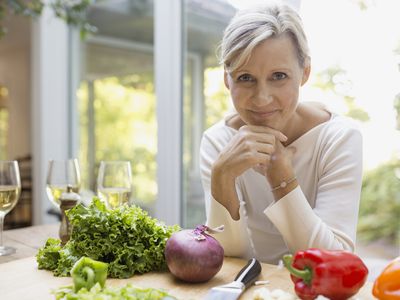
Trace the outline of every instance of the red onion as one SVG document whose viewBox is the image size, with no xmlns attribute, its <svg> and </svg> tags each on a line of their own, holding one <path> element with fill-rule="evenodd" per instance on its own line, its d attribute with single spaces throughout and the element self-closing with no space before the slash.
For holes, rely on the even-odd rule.
<svg viewBox="0 0 400 300">
<path fill-rule="evenodd" d="M 167 241 L 165 251 L 165 256 L 168 267 L 171 273 L 178 278 L 187 282 L 203 282 L 212 278 L 222 267 L 224 255 L 224 250 L 217 240 L 205 232 L 206 230 L 210 233 L 221 232 L 223 227 L 212 229 L 204 225 L 199 225 L 193 230 L 182 230 L 173 234 Z"/>
</svg>

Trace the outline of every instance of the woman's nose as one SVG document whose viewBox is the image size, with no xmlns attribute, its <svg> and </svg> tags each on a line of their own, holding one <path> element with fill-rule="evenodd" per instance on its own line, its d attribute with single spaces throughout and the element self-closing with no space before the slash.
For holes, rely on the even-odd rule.
<svg viewBox="0 0 400 300">
<path fill-rule="evenodd" d="M 258 106 L 264 106 L 268 104 L 273 101 L 273 97 L 270 92 L 268 88 L 263 84 L 261 84 L 257 86 L 253 97 L 253 103 Z"/>
</svg>

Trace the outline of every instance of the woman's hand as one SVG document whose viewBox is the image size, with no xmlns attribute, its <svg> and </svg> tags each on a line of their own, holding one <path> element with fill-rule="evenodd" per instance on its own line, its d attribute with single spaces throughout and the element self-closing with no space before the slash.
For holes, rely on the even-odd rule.
<svg viewBox="0 0 400 300">
<path fill-rule="evenodd" d="M 272 156 L 275 151 L 276 145 L 287 140 L 287 137 L 280 132 L 271 128 L 262 126 L 246 125 L 240 128 L 238 132 L 221 152 L 214 164 L 212 169 L 211 180 L 211 190 L 212 196 L 228 210 L 234 220 L 239 220 L 239 203 L 235 188 L 235 179 L 248 169 L 259 165 L 263 165 L 268 168 Z"/>
<path fill-rule="evenodd" d="M 215 167 L 223 169 L 226 176 L 235 178 L 239 176 L 248 169 L 261 165 L 267 168 L 269 166 L 271 159 L 276 151 L 275 147 L 283 142 L 287 140 L 286 136 L 280 132 L 274 129 L 262 126 L 246 125 L 240 128 L 238 132 L 221 152 L 214 165 Z"/>
<path fill-rule="evenodd" d="M 283 181 L 287 182 L 295 178 L 295 174 L 293 169 L 292 162 L 296 149 L 293 147 L 284 147 L 281 142 L 277 142 L 275 148 L 275 152 L 272 154 L 269 165 L 265 169 L 265 175 L 272 189 L 273 188 L 279 186 Z M 298 185 L 297 180 L 293 180 L 292 182 L 285 187 L 274 190 L 274 195 L 276 200 L 281 198 L 292 190 Z"/>
</svg>

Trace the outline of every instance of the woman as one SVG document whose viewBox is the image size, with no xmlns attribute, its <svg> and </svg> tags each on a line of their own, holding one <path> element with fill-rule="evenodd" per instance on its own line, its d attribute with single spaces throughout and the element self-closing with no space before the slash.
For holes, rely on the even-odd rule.
<svg viewBox="0 0 400 300">
<path fill-rule="evenodd" d="M 264 262 L 277 263 L 283 254 L 312 247 L 354 250 L 362 174 L 362 138 L 360 132 L 351 120 L 328 111 L 319 105 L 299 101 L 299 89 L 307 82 L 310 72 L 310 60 L 308 48 L 300 17 L 292 8 L 286 5 L 268 2 L 265 6 L 239 11 L 225 30 L 221 46 L 221 61 L 225 70 L 224 78 L 225 84 L 230 93 L 236 112 L 205 131 L 201 146 L 201 172 L 206 201 L 207 224 L 211 227 L 225 225 L 224 232 L 215 236 L 224 247 L 226 256 L 255 257 Z"/>
</svg>

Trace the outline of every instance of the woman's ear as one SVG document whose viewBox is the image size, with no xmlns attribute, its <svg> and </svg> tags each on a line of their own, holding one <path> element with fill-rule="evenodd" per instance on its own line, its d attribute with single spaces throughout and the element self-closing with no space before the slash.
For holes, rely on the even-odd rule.
<svg viewBox="0 0 400 300">
<path fill-rule="evenodd" d="M 228 90 L 230 89 L 229 85 L 229 81 L 228 77 L 229 75 L 225 69 L 224 71 L 224 82 L 225 86 Z"/>
<path fill-rule="evenodd" d="M 305 67 L 303 69 L 303 74 L 301 82 L 301 86 L 302 86 L 308 81 L 310 74 L 311 70 L 311 66 L 310 59 L 311 58 L 307 57 L 305 63 Z"/>
</svg>

